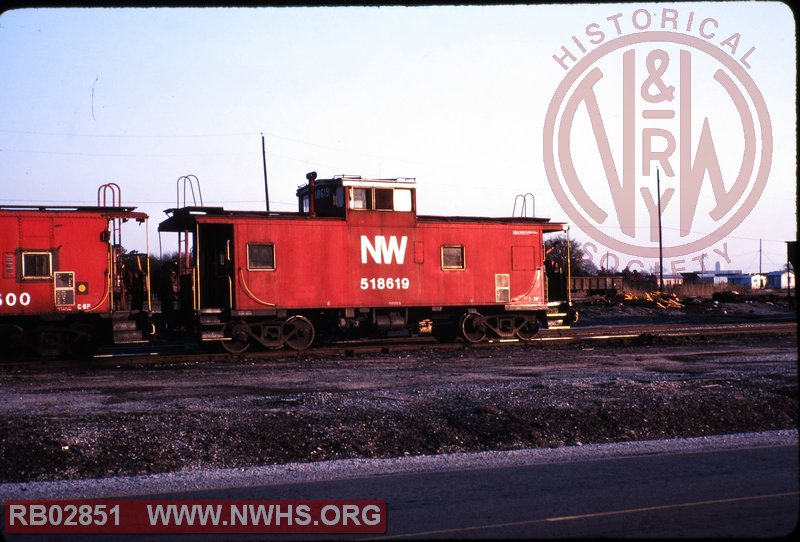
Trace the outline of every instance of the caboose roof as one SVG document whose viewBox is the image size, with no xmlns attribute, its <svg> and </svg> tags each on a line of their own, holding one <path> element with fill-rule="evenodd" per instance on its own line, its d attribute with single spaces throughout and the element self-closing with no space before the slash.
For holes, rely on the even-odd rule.
<svg viewBox="0 0 800 542">
<path fill-rule="evenodd" d="M 416 184 L 415 178 L 403 178 L 381 179 L 365 179 L 350 177 L 343 177 L 340 183 L 344 186 L 367 187 L 384 187 L 388 188 L 409 187 Z"/>
<path fill-rule="evenodd" d="M 289 212 L 235 210 L 226 210 L 222 207 L 184 207 L 164 210 L 170 216 L 159 224 L 158 231 L 163 232 L 180 232 L 193 229 L 198 222 L 218 222 L 222 219 L 232 221 L 242 219 L 268 219 L 272 218 L 305 220 L 327 221 L 334 220 L 341 221 L 345 218 L 327 217 L 310 217 L 305 214 Z M 568 227 L 565 223 L 553 222 L 549 218 L 531 217 L 493 217 L 417 215 L 417 222 L 470 223 L 516 224 L 523 227 L 527 225 L 535 226 L 546 232 L 562 231 Z"/>
<path fill-rule="evenodd" d="M 158 228 L 158 232 L 182 232 L 193 227 L 199 222 L 219 221 L 219 219 L 231 219 L 229 220 L 254 218 L 259 219 L 265 219 L 277 217 L 288 219 L 296 218 L 306 220 L 307 216 L 292 212 L 261 211 L 247 210 L 227 210 L 222 207 L 201 207 L 192 206 L 179 208 L 171 208 L 164 211 L 169 217 L 160 223 Z"/>
<path fill-rule="evenodd" d="M 532 225 L 543 226 L 544 231 L 561 231 L 567 227 L 566 223 L 552 222 L 550 218 L 532 217 L 493 217 L 459 216 L 417 215 L 417 219 L 421 222 L 468 222 L 491 223 L 513 224 L 524 225 Z"/>
<path fill-rule="evenodd" d="M 400 177 L 395 178 L 367 179 L 354 175 L 337 175 L 329 179 L 315 179 L 316 186 L 335 185 L 361 187 L 394 188 L 402 187 L 407 188 L 414 187 L 416 180 L 415 178 Z M 309 190 L 308 184 L 303 184 L 298 186 L 297 190 L 298 194 Z"/>
<path fill-rule="evenodd" d="M 72 214 L 91 214 L 108 218 L 112 218 L 133 219 L 139 221 L 143 221 L 148 219 L 148 214 L 135 211 L 136 207 L 114 207 L 92 206 L 47 206 L 25 205 L 4 205 L 0 207 L 0 211 L 11 214 L 16 213 L 35 213 L 40 215 L 43 213 L 48 213 L 56 215 L 61 214 L 67 215 Z"/>
</svg>

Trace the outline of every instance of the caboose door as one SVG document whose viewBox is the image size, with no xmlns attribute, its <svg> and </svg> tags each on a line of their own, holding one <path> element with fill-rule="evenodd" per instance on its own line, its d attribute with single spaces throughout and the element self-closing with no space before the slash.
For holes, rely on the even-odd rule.
<svg viewBox="0 0 800 542">
<path fill-rule="evenodd" d="M 234 305 L 233 272 L 234 268 L 233 233 L 233 226 L 229 224 L 200 224 L 198 230 L 198 261 L 200 298 L 200 309 L 215 309 L 230 310 Z"/>
</svg>

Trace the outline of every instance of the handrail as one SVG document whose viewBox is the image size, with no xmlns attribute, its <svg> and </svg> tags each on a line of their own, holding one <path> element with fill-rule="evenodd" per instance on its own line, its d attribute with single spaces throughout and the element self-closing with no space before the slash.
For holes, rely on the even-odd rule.
<svg viewBox="0 0 800 542">
<path fill-rule="evenodd" d="M 203 205 L 202 193 L 199 180 L 197 176 L 192 174 L 184 175 L 178 178 L 176 185 L 176 207 L 181 208 L 180 190 L 182 182 L 183 188 L 183 206 L 186 206 L 186 202 L 187 184 L 191 191 L 192 201 L 194 206 L 197 206 L 197 200 L 194 189 L 196 184 L 201 208 Z"/>
<path fill-rule="evenodd" d="M 121 189 L 117 183 L 111 182 L 102 185 L 98 188 L 97 199 L 97 207 L 109 207 L 107 199 L 107 196 L 110 190 L 111 198 L 111 207 L 121 207 Z M 101 203 L 101 193 L 102 195 L 102 206 Z"/>
<path fill-rule="evenodd" d="M 241 267 L 238 269 L 240 284 L 244 292 L 255 302 L 265 306 L 275 307 L 276 304 L 264 301 L 255 296 L 250 290 L 247 286 L 244 277 L 243 271 Z"/>
<path fill-rule="evenodd" d="M 92 307 L 86 310 L 86 312 L 93 312 L 104 304 L 109 295 L 110 290 L 111 286 L 111 276 L 107 268 L 105 273 L 106 277 L 105 284 L 105 291 L 99 303 Z M 113 312 L 113 303 L 109 307 L 109 312 Z M 111 260 L 110 250 L 107 262 L 108 264 Z"/>
<path fill-rule="evenodd" d="M 535 196 L 529 192 L 525 194 L 519 194 L 515 197 L 513 210 L 512 211 L 512 217 L 516 216 L 517 201 L 522 198 L 521 208 L 521 212 L 520 217 L 527 217 L 527 200 L 529 195 L 531 199 L 531 217 L 535 217 Z"/>
</svg>

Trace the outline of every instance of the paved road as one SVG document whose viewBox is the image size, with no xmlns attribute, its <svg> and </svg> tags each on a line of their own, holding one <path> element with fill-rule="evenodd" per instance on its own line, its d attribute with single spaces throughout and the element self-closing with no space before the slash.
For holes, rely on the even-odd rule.
<svg viewBox="0 0 800 542">
<path fill-rule="evenodd" d="M 0 488 L 3 498 L 71 497 L 139 495 L 162 499 L 386 499 L 389 532 L 375 538 L 505 538 L 622 537 L 772 537 L 789 534 L 797 525 L 799 501 L 797 432 L 789 431 L 707 438 L 589 446 L 560 449 L 444 456 L 377 461 L 349 461 L 326 464 L 269 467 L 203 475 L 106 480 L 96 483 L 4 484 Z M 7 540 L 97 540 L 97 537 L 31 536 L 6 535 Z M 258 536 L 203 536 L 202 540 L 265 540 Z M 183 538 L 170 535 L 146 540 L 179 540 Z M 144 540 L 133 536 L 114 536 L 114 540 Z M 271 538 L 281 540 L 293 538 L 281 534 Z"/>
</svg>

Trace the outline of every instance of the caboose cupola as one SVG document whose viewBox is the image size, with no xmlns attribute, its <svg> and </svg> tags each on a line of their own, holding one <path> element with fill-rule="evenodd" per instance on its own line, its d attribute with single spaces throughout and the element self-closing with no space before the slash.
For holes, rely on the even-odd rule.
<svg viewBox="0 0 800 542">
<path fill-rule="evenodd" d="M 317 179 L 314 171 L 306 176 L 309 182 L 297 188 L 298 210 L 301 214 L 324 217 L 343 217 L 352 212 L 371 211 L 413 213 L 415 209 L 415 178 L 364 179 L 359 176 L 341 175 L 328 179 Z"/>
</svg>

